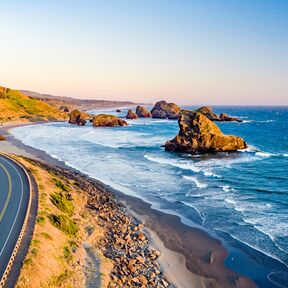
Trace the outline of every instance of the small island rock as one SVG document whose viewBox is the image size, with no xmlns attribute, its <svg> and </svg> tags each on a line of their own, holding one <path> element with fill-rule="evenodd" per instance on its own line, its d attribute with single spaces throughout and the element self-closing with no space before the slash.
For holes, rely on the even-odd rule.
<svg viewBox="0 0 288 288">
<path fill-rule="evenodd" d="M 194 111 L 201 113 L 206 116 L 209 120 L 214 121 L 232 121 L 241 122 L 243 121 L 235 117 L 232 117 L 228 115 L 225 113 L 220 114 L 220 116 L 219 116 L 213 112 L 211 106 L 204 106 L 202 107 L 197 109 Z"/>
<path fill-rule="evenodd" d="M 155 118 L 163 118 L 174 119 L 178 119 L 179 114 L 181 110 L 181 108 L 177 105 L 174 103 L 167 103 L 167 102 L 162 100 L 162 101 L 157 102 L 151 111 L 152 117 Z"/>
<path fill-rule="evenodd" d="M 70 113 L 70 117 L 68 123 L 75 124 L 79 126 L 85 126 L 86 122 L 85 116 L 83 112 L 82 114 L 79 110 L 74 110 Z"/>
<path fill-rule="evenodd" d="M 239 122 L 243 122 L 243 121 L 235 117 L 230 116 L 225 113 L 221 113 L 219 117 L 220 117 L 221 121 L 232 121 Z"/>
<path fill-rule="evenodd" d="M 126 116 L 126 119 L 137 119 L 138 117 L 138 115 L 130 109 L 129 109 Z"/>
<path fill-rule="evenodd" d="M 139 117 L 148 118 L 153 116 L 151 114 L 145 107 L 141 106 L 137 106 L 136 109 L 136 113 L 138 116 Z"/>
<path fill-rule="evenodd" d="M 127 122 L 113 115 L 101 114 L 94 116 L 92 122 L 94 127 L 105 127 L 122 126 L 126 126 L 128 125 Z"/>
<path fill-rule="evenodd" d="M 214 152 L 218 152 L 235 151 L 239 149 L 243 149 L 247 148 L 247 145 L 243 139 L 237 136 L 225 135 L 222 133 L 218 126 L 201 113 L 194 111 L 182 110 L 180 114 L 178 122 L 180 130 L 177 136 L 173 139 L 165 143 L 165 150 L 167 151 L 182 152 L 194 154 L 197 153 Z"/>
</svg>

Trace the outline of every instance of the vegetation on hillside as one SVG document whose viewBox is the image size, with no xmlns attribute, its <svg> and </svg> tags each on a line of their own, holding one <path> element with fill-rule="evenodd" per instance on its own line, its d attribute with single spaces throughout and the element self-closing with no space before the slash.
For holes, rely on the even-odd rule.
<svg viewBox="0 0 288 288">
<path fill-rule="evenodd" d="M 51 121 L 60 120 L 64 120 L 67 118 L 67 114 L 48 104 L 36 99 L 31 98 L 27 96 L 16 90 L 5 88 L 0 86 L 0 123 L 11 121 L 29 121 L 33 122 L 38 121 L 45 121 L 49 120 Z"/>
</svg>

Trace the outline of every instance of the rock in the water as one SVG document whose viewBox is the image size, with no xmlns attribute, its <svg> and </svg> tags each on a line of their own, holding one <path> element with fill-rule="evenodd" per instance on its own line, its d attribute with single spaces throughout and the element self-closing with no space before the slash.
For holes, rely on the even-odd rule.
<svg viewBox="0 0 288 288">
<path fill-rule="evenodd" d="M 74 110 L 70 113 L 70 117 L 68 122 L 72 124 L 77 124 L 79 126 L 84 126 L 86 123 L 85 115 L 78 110 Z"/>
<path fill-rule="evenodd" d="M 122 126 L 126 126 L 128 125 L 127 122 L 113 115 L 101 114 L 100 114 L 93 117 L 93 126 L 96 127 L 105 127 Z"/>
<path fill-rule="evenodd" d="M 225 113 L 220 114 L 220 116 L 219 116 L 213 112 L 211 107 L 209 106 L 204 106 L 202 107 L 197 109 L 194 111 L 201 113 L 206 116 L 209 120 L 214 121 L 234 121 L 241 122 L 243 121 L 235 117 L 232 117 L 228 115 Z"/>
<path fill-rule="evenodd" d="M 116 109 L 117 114 L 118 113 L 121 113 L 121 109 Z"/>
<path fill-rule="evenodd" d="M 219 117 L 220 117 L 221 121 L 232 121 L 239 122 L 243 122 L 243 121 L 235 117 L 230 116 L 225 113 L 221 113 Z"/>
<path fill-rule="evenodd" d="M 209 120 L 214 121 L 221 121 L 220 117 L 212 111 L 212 110 L 211 106 L 204 106 L 202 107 L 197 109 L 194 111 L 201 113 L 206 116 Z"/>
<path fill-rule="evenodd" d="M 151 114 L 145 107 L 141 106 L 137 106 L 136 109 L 136 113 L 138 116 L 139 117 L 148 118 L 153 116 Z"/>
<path fill-rule="evenodd" d="M 174 103 L 168 103 L 165 101 L 161 101 L 157 102 L 151 111 L 152 117 L 155 118 L 163 118 L 174 119 L 178 119 L 179 114 L 181 110 L 179 106 Z"/>
<path fill-rule="evenodd" d="M 165 150 L 168 151 L 182 152 L 194 154 L 196 153 L 215 152 L 235 151 L 239 149 L 243 149 L 247 148 L 247 145 L 243 139 L 237 136 L 224 135 L 215 123 L 214 123 L 201 113 L 193 111 L 186 110 L 182 110 L 180 114 L 178 122 L 180 130 L 177 136 L 173 139 L 165 143 Z"/>
<path fill-rule="evenodd" d="M 137 119 L 138 117 L 138 115 L 130 109 L 129 109 L 126 116 L 126 119 Z"/>
</svg>

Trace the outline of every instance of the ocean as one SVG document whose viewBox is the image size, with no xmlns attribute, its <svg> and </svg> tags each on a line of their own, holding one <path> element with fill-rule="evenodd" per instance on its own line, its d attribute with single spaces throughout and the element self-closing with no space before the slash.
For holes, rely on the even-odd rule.
<svg viewBox="0 0 288 288">
<path fill-rule="evenodd" d="M 185 224 L 204 229 L 214 237 L 221 239 L 229 254 L 225 262 L 228 267 L 254 280 L 259 287 L 288 287 L 288 137 L 288 107 L 225 107 L 215 106 L 213 110 L 217 113 L 224 113 L 241 118 L 243 123 L 232 122 L 216 123 L 225 134 L 233 134 L 243 137 L 249 145 L 247 150 L 230 153 L 191 155 L 165 152 L 162 145 L 178 133 L 178 124 L 176 120 L 156 119 L 142 119 L 127 121 L 130 125 L 126 127 L 93 128 L 89 122 L 84 128 L 65 123 L 51 123 L 14 128 L 11 133 L 25 144 L 44 151 L 71 166 L 127 194 L 139 197 L 152 204 L 153 208 L 179 216 Z M 102 112 L 124 117 L 128 109 L 123 109 L 121 113 L 116 113 L 114 109 L 102 111 L 90 111 L 95 114 Z M 191 109 L 198 108 L 194 106 L 185 108 Z"/>
</svg>

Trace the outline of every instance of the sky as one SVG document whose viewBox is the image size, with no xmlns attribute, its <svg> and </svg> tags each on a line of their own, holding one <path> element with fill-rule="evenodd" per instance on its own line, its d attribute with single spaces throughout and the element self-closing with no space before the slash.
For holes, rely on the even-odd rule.
<svg viewBox="0 0 288 288">
<path fill-rule="evenodd" d="M 43 93 L 93 99 L 120 100 L 131 100 L 137 102 L 153 102 L 163 99 L 180 104 L 243 105 L 288 105 L 288 1 L 284 0 L 121 0 L 74 0 L 34 0 L 0 0 L 0 85 L 17 89 L 25 89 Z"/>
</svg>

